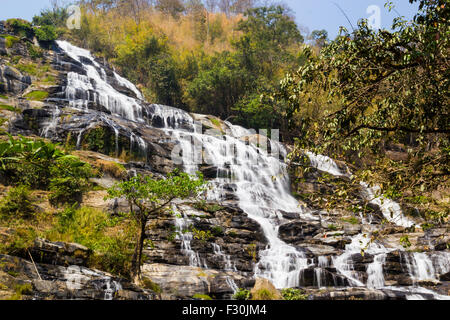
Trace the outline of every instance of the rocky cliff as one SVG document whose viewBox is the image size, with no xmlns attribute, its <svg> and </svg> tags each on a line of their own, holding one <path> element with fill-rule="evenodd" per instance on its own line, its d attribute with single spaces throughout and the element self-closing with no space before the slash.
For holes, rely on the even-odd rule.
<svg viewBox="0 0 450 320">
<path fill-rule="evenodd" d="M 54 43 L 52 50 L 42 50 L 30 39 L 20 39 L 7 34 L 0 36 L 0 96 L 2 128 L 15 135 L 40 136 L 74 149 L 83 150 L 79 153 L 89 162 L 108 161 L 124 165 L 125 175 L 106 174 L 92 182 L 106 189 L 120 179 L 137 173 L 161 177 L 176 168 L 189 171 L 193 165 L 174 160 L 174 154 L 185 161 L 190 146 L 197 140 L 203 141 L 202 154 L 207 154 L 211 160 L 194 166 L 211 180 L 213 188 L 205 202 L 177 202 L 166 215 L 156 217 L 149 222 L 146 234 L 150 244 L 145 249 L 143 275 L 157 285 L 158 291 L 139 288 L 126 280 L 85 266 L 89 250 L 76 244 L 52 243 L 39 238 L 27 254 L 20 257 L 0 255 L 0 298 L 18 291 L 25 297 L 43 299 L 189 299 L 201 293 L 219 299 L 229 299 L 238 288 L 252 288 L 258 276 L 271 280 L 279 289 L 289 287 L 303 288 L 310 299 L 427 299 L 448 298 L 450 263 L 448 223 L 423 231 L 417 218 L 409 217 L 411 225 L 402 225 L 385 217 L 386 203 L 367 200 L 362 189 L 354 194 L 355 203 L 371 207 L 370 215 L 365 216 L 339 209 L 324 210 L 313 200 L 334 192 L 335 185 L 323 182 L 323 175 L 334 175 L 334 179 L 346 183 L 351 180 L 341 165 L 334 171 L 320 166 L 322 159 L 310 158 L 311 170 L 298 180 L 297 164 L 291 163 L 291 180 L 286 166 L 278 161 L 285 158 L 284 146 L 272 145 L 272 149 L 281 148 L 278 157 L 267 157 L 252 140 L 246 130 L 210 116 L 188 114 L 182 110 L 147 103 L 136 88 L 87 51 L 63 42 Z M 112 215 L 129 209 L 124 200 L 104 201 L 104 191 L 92 191 L 85 195 L 82 205 L 98 208 Z M 249 154 L 258 159 L 257 165 L 236 163 L 226 157 L 226 151 L 232 144 L 239 157 Z M 402 247 L 400 239 L 408 235 L 409 249 Z M 207 238 L 196 237 L 193 230 L 206 232 Z M 298 196 L 295 200 L 289 193 L 289 188 Z M 377 237 L 377 230 L 383 230 L 382 236 Z M 202 123 L 201 132 L 195 127 Z"/>
</svg>

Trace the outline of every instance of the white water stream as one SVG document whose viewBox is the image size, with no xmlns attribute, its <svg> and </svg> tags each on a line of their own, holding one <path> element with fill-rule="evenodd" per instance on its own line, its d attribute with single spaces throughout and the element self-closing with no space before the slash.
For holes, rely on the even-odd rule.
<svg viewBox="0 0 450 320">
<path fill-rule="evenodd" d="M 226 133 L 203 134 L 201 128 L 189 114 L 179 109 L 159 105 L 143 106 L 141 94 L 133 84 L 114 73 L 115 80 L 122 86 L 134 92 L 136 99 L 119 92 L 108 83 L 105 71 L 87 50 L 78 48 L 64 41 L 57 41 L 60 48 L 70 57 L 81 64 L 86 75 L 69 72 L 66 97 L 72 107 L 86 109 L 92 101 L 114 114 L 143 125 L 153 120 L 159 119 L 164 131 L 178 143 L 174 151 L 174 160 L 183 165 L 186 172 L 195 173 L 199 168 L 199 163 L 205 163 L 217 168 L 217 177 L 212 182 L 214 188 L 208 193 L 211 200 L 220 200 L 224 198 L 226 186 L 232 184 L 235 188 L 235 194 L 238 198 L 240 208 L 246 212 L 250 218 L 259 223 L 268 242 L 267 248 L 260 252 L 259 261 L 255 266 L 255 277 L 263 277 L 268 279 L 278 288 L 289 288 L 298 287 L 302 270 L 315 266 L 302 252 L 281 240 L 278 235 L 278 230 L 282 220 L 280 211 L 297 213 L 304 219 L 319 220 L 298 207 L 298 201 L 291 195 L 287 166 L 279 157 L 286 157 L 286 151 L 283 146 L 263 138 L 271 144 L 271 154 L 252 143 L 246 142 L 243 137 L 254 135 L 253 132 L 226 122 L 222 130 Z M 332 265 L 355 286 L 367 286 L 371 288 L 381 288 L 385 286 L 383 267 L 387 253 L 397 248 L 387 248 L 377 243 L 368 243 L 369 234 L 361 234 L 354 237 L 352 243 L 347 246 L 343 255 L 332 258 Z M 410 227 L 415 222 L 404 217 L 398 204 L 377 194 L 377 188 L 362 184 L 363 193 L 367 200 L 380 206 L 384 216 L 387 220 L 401 226 Z M 193 236 L 187 229 L 192 221 L 186 216 L 181 216 L 176 219 L 177 228 L 181 231 L 178 236 L 182 243 L 182 252 L 188 256 L 192 266 L 207 267 L 206 262 L 189 246 Z M 374 262 L 367 268 L 368 280 L 366 285 L 352 269 L 351 255 L 361 252 L 363 247 L 367 253 L 375 255 Z M 346 176 L 351 178 L 351 174 L 343 172 L 331 158 L 307 152 L 312 166 L 336 176 Z M 408 264 L 412 266 L 411 274 L 420 279 L 435 276 L 435 270 L 432 261 L 430 266 L 428 256 L 414 255 L 414 263 Z M 213 248 L 216 255 L 225 261 L 228 270 L 236 270 L 230 258 L 216 243 Z M 146 150 L 145 141 L 140 137 L 131 135 L 131 144 L 136 143 L 142 149 Z M 438 262 L 442 270 L 449 267 L 448 254 Z M 319 256 L 319 268 L 329 267 L 329 261 Z M 316 272 L 317 284 L 321 286 L 321 270 Z M 46 133 L 54 127 L 54 119 Z M 118 130 L 114 125 L 117 140 Z M 144 114 L 152 119 L 145 118 Z"/>
</svg>

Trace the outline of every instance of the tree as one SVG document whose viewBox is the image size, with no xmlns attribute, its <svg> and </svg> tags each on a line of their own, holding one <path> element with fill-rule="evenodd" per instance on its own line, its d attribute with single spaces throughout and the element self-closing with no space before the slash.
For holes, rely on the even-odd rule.
<svg viewBox="0 0 450 320">
<path fill-rule="evenodd" d="M 316 30 L 312 31 L 311 36 L 310 34 L 310 39 L 315 41 L 316 46 L 317 46 L 320 48 L 324 47 L 328 40 L 328 33 L 326 30 L 322 29 L 323 30 Z"/>
<path fill-rule="evenodd" d="M 175 19 L 181 13 L 185 10 L 185 7 L 182 0 L 157 0 L 156 8 L 163 13 L 172 15 Z"/>
<path fill-rule="evenodd" d="M 134 280 L 138 281 L 140 277 L 142 258 L 142 253 L 144 244 L 146 227 L 149 220 L 152 216 L 160 214 L 170 205 L 172 201 L 178 198 L 183 199 L 196 196 L 202 190 L 205 183 L 202 176 L 199 172 L 196 178 L 185 173 L 176 171 L 168 175 L 167 179 L 155 180 L 148 176 L 144 177 L 139 175 L 130 179 L 130 180 L 118 183 L 108 190 L 108 198 L 111 199 L 124 197 L 128 202 L 130 213 L 130 217 L 135 220 L 139 227 L 139 229 L 131 266 L 131 275 Z"/>
<path fill-rule="evenodd" d="M 382 30 L 378 32 L 370 29 L 366 20 L 361 20 L 353 34 L 342 28 L 340 35 L 325 48 L 317 58 L 313 58 L 295 73 L 287 76 L 282 84 L 282 89 L 278 97 L 300 112 L 324 94 L 328 98 L 321 105 L 321 117 L 306 117 L 300 121 L 304 124 L 297 142 L 298 148 L 306 148 L 336 157 L 361 163 L 363 157 L 372 157 L 383 170 L 376 177 L 383 175 L 385 190 L 390 189 L 402 192 L 419 192 L 430 191 L 448 181 L 448 164 L 450 160 L 448 89 L 450 80 L 449 65 L 449 39 L 450 27 L 448 23 L 449 11 L 448 1 L 420 1 L 420 10 L 411 23 L 398 17 L 394 21 L 392 31 Z M 387 146 L 398 143 L 407 145 L 408 159 L 401 161 L 389 161 L 383 157 Z M 363 168 L 371 168 L 370 163 Z M 364 175 L 371 174 L 366 170 Z"/>
<path fill-rule="evenodd" d="M 269 7 L 262 7 L 248 10 L 245 15 L 248 19 L 242 19 L 238 25 L 238 30 L 244 33 L 242 37 L 234 44 L 241 55 L 243 62 L 248 69 L 265 75 L 269 79 L 277 75 L 275 70 L 279 70 L 281 66 L 293 60 L 292 55 L 288 50 L 291 46 L 302 43 L 304 39 L 291 17 L 287 15 L 287 10 L 280 6 L 273 6 Z"/>
</svg>

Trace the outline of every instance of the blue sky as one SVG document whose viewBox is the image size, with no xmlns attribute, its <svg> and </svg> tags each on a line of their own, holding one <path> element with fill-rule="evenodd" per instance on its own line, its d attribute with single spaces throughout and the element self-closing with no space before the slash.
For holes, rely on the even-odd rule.
<svg viewBox="0 0 450 320">
<path fill-rule="evenodd" d="M 400 0 L 394 1 L 396 11 L 389 12 L 388 9 L 384 8 L 385 0 L 284 0 L 295 12 L 296 20 L 299 25 L 307 27 L 311 31 L 318 29 L 324 29 L 328 31 L 331 39 L 335 37 L 338 33 L 340 26 L 344 26 L 351 31 L 351 27 L 345 16 L 335 4 L 336 4 L 343 10 L 350 20 L 353 26 L 357 27 L 357 21 L 362 18 L 369 18 L 370 14 L 366 13 L 368 7 L 372 5 L 378 6 L 381 10 L 381 27 L 389 29 L 392 24 L 392 20 L 400 14 L 410 20 L 417 12 L 418 4 L 411 5 L 408 0 Z"/>
<path fill-rule="evenodd" d="M 389 13 L 384 7 L 385 0 L 284 0 L 295 12 L 296 20 L 299 25 L 306 27 L 311 31 L 317 29 L 324 29 L 328 31 L 331 39 L 336 36 L 341 25 L 346 27 L 350 30 L 351 28 L 346 18 L 334 3 L 337 3 L 348 16 L 352 24 L 356 26 L 357 21 L 361 18 L 367 18 L 370 16 L 365 12 L 370 5 L 376 5 L 380 7 L 381 11 L 381 26 L 387 28 L 391 25 L 392 19 L 398 14 L 394 12 Z M 43 9 L 47 8 L 51 5 L 49 0 L 0 0 L 0 20 L 5 20 L 11 18 L 22 18 L 27 20 L 31 20 L 33 16 L 37 14 Z M 399 0 L 395 1 L 397 12 L 408 18 L 412 18 L 417 10 L 417 5 L 410 5 L 408 0 Z"/>
</svg>

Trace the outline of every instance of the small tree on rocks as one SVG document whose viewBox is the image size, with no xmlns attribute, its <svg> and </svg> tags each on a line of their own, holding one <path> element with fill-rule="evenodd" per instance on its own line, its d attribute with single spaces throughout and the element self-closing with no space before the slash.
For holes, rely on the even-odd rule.
<svg viewBox="0 0 450 320">
<path fill-rule="evenodd" d="M 139 227 L 138 235 L 134 253 L 132 258 L 131 271 L 131 275 L 134 281 L 139 281 L 141 270 L 142 254 L 145 237 L 145 232 L 146 226 L 150 218 L 161 213 L 176 199 L 185 199 L 197 196 L 203 189 L 205 182 L 202 175 L 198 172 L 196 177 L 177 171 L 169 174 L 166 179 L 155 180 L 148 176 L 144 177 L 139 175 L 130 179 L 130 180 L 118 183 L 108 190 L 108 194 L 107 199 L 119 198 L 123 197 L 127 199 L 130 210 L 130 217 L 136 221 Z"/>
</svg>

